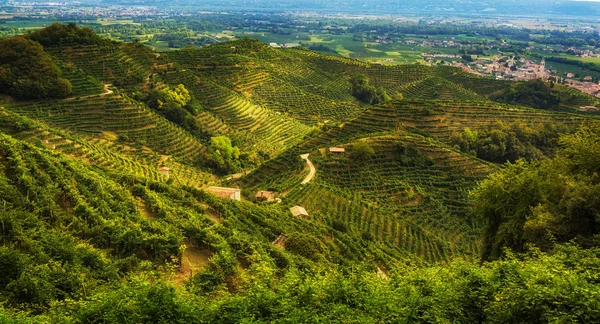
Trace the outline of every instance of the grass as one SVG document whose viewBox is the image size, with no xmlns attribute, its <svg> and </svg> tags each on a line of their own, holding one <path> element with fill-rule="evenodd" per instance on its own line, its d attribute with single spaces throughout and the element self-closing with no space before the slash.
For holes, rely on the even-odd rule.
<svg viewBox="0 0 600 324">
<path fill-rule="evenodd" d="M 168 46 L 168 41 L 157 41 L 148 45 L 153 48 L 155 51 L 160 52 L 168 51 L 177 50 Z"/>
<path fill-rule="evenodd" d="M 305 33 L 293 33 L 290 35 L 282 35 L 265 32 L 248 35 L 239 32 L 236 36 L 241 37 L 248 36 L 256 38 L 266 43 L 276 43 L 280 44 L 291 43 L 301 43 L 307 47 L 313 44 L 320 44 L 325 45 L 336 51 L 340 55 L 367 61 L 384 63 L 389 64 L 411 64 L 424 61 L 419 51 L 417 51 L 411 46 L 399 44 L 389 44 L 385 45 L 376 43 L 357 41 L 353 40 L 353 35 L 336 35 L 324 34 L 308 35 Z M 310 40 L 306 40 L 307 35 Z"/>
</svg>

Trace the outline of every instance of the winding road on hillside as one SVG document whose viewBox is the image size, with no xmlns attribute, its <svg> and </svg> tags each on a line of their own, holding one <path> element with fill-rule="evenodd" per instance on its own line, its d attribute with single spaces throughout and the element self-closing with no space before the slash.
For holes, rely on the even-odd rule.
<svg viewBox="0 0 600 324">
<path fill-rule="evenodd" d="M 307 152 L 307 154 L 303 154 L 299 156 L 306 161 L 310 171 L 309 172 L 309 173 L 304 179 L 301 183 L 301 184 L 305 184 L 309 182 L 313 179 L 316 174 L 316 170 L 312 162 L 308 159 L 309 155 Z"/>
<path fill-rule="evenodd" d="M 103 88 L 104 92 L 99 94 L 93 94 L 79 97 L 75 96 L 70 97 L 65 99 L 66 100 L 73 100 L 78 98 L 79 100 L 84 99 L 85 99 L 97 96 L 106 96 L 114 93 L 114 91 L 110 89 L 109 90 L 110 84 L 104 84 Z"/>
</svg>

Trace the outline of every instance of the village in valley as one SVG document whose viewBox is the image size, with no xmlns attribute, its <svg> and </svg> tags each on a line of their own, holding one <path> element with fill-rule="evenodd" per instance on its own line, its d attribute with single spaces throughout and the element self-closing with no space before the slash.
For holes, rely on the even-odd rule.
<svg viewBox="0 0 600 324">
<path fill-rule="evenodd" d="M 582 77 L 572 72 L 561 73 L 556 70 L 548 68 L 543 58 L 539 63 L 531 59 L 519 58 L 504 56 L 498 56 L 491 59 L 485 57 L 477 58 L 471 62 L 466 62 L 456 55 L 431 54 L 423 53 L 422 55 L 433 65 L 444 65 L 457 67 L 466 72 L 481 76 L 492 76 L 499 80 L 505 80 L 522 81 L 538 79 L 560 83 L 579 90 L 583 92 L 600 98 L 600 82 L 594 80 L 593 76 L 587 75 Z M 439 63 L 431 63 L 433 58 L 444 59 Z"/>
</svg>

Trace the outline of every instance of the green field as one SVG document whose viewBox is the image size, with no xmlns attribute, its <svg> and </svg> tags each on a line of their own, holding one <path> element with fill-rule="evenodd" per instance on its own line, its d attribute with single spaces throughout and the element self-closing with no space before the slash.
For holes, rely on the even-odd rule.
<svg viewBox="0 0 600 324">
<path fill-rule="evenodd" d="M 554 69 L 558 71 L 557 75 L 565 77 L 567 73 L 575 73 L 577 78 L 582 78 L 586 76 L 591 76 L 595 78 L 600 78 L 600 72 L 590 71 L 581 67 L 573 65 L 547 61 L 546 66 L 551 69 Z M 575 59 L 569 56 L 568 58 Z"/>
<path fill-rule="evenodd" d="M 299 43 L 306 47 L 310 47 L 310 45 L 319 44 L 327 46 L 338 54 L 346 57 L 364 60 L 365 61 L 376 62 L 388 64 L 409 64 L 423 62 L 422 57 L 420 52 L 415 51 L 414 47 L 406 45 L 394 44 L 381 44 L 370 42 L 354 41 L 352 35 L 339 35 L 323 34 L 309 35 L 305 34 L 295 35 L 282 35 L 263 32 L 264 33 L 242 34 L 237 34 L 238 37 L 245 36 L 258 39 L 266 43 L 274 42 L 279 44 L 292 43 Z M 306 36 L 311 40 L 305 40 Z"/>
</svg>

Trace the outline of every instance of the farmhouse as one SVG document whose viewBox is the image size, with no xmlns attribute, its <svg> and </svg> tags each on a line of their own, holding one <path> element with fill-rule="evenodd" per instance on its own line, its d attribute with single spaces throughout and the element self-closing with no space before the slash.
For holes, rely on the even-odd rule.
<svg viewBox="0 0 600 324">
<path fill-rule="evenodd" d="M 167 176 L 167 179 L 170 175 L 170 168 L 164 165 L 161 165 L 158 169 L 158 173 L 162 174 Z"/>
<path fill-rule="evenodd" d="M 222 198 L 227 198 L 239 201 L 241 200 L 241 189 L 235 188 L 218 187 L 212 186 L 207 188 L 206 187 L 206 191 Z"/>
<path fill-rule="evenodd" d="M 299 206 L 295 206 L 290 208 L 290 212 L 295 216 L 303 217 L 304 218 L 308 219 L 309 217 L 308 213 L 307 212 L 304 207 Z"/>
<path fill-rule="evenodd" d="M 256 193 L 255 197 L 260 200 L 264 199 L 264 200 L 268 201 L 272 201 L 274 200 L 276 195 L 275 192 L 261 190 Z"/>
<path fill-rule="evenodd" d="M 330 147 L 329 150 L 330 153 L 344 153 L 345 151 L 345 149 L 344 148 L 336 147 Z"/>
</svg>

